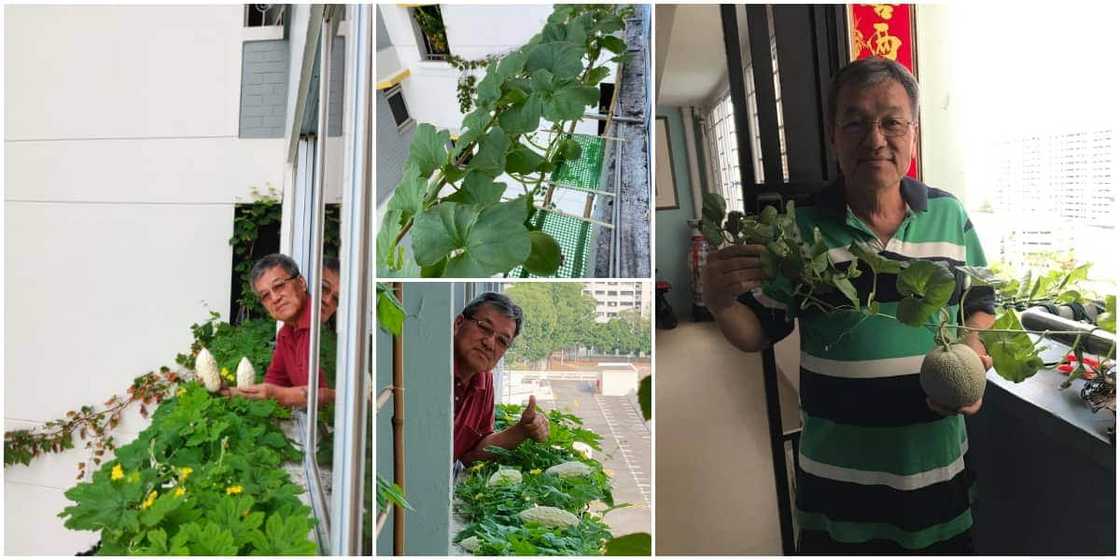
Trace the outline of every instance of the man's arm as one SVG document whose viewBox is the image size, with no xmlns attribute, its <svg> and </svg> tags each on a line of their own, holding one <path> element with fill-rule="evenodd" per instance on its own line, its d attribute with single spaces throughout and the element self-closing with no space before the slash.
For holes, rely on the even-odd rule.
<svg viewBox="0 0 1120 560">
<path fill-rule="evenodd" d="M 760 255 L 766 249 L 760 245 L 730 246 L 709 255 L 704 271 L 703 284 L 703 297 L 705 304 L 716 320 L 721 332 L 732 345 L 746 352 L 758 352 L 767 347 L 770 342 L 757 315 L 747 306 L 738 301 L 737 296 L 759 286 L 766 277 L 761 268 Z"/>
<path fill-rule="evenodd" d="M 526 439 L 530 438 L 541 442 L 548 441 L 548 419 L 546 414 L 538 412 L 535 401 L 535 396 L 531 395 L 518 423 L 500 432 L 492 433 L 485 437 L 471 450 L 463 454 L 460 460 L 465 466 L 480 460 L 491 460 L 493 455 L 485 450 L 489 447 L 494 446 L 506 449 L 513 449 Z"/>
<path fill-rule="evenodd" d="M 252 399 L 274 399 L 280 404 L 287 407 L 302 407 L 306 406 L 308 386 L 285 387 L 269 383 L 263 383 L 241 388 L 231 388 L 230 393 Z M 320 386 L 318 393 L 318 400 L 320 404 L 333 402 L 335 398 L 335 390 Z"/>
</svg>

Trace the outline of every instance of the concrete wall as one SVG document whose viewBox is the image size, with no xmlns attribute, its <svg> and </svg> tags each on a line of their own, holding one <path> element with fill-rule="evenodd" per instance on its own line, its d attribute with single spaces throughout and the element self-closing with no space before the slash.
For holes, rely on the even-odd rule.
<svg viewBox="0 0 1120 560">
<path fill-rule="evenodd" d="M 243 38 L 241 5 L 211 7 L 19 6 L 5 8 L 5 354 L 5 430 L 33 427 L 85 404 L 96 405 L 127 388 L 134 377 L 167 364 L 190 344 L 189 324 L 204 319 L 209 309 L 228 310 L 233 206 L 239 200 L 249 200 L 251 187 L 286 186 L 286 139 L 238 139 Z M 90 546 L 97 535 L 66 531 L 57 515 L 67 503 L 61 492 L 73 485 L 77 462 L 89 459 L 80 449 L 5 470 L 5 554 L 72 554 Z M 132 417 L 119 428 L 117 442 L 130 440 L 144 424 Z"/>
<path fill-rule="evenodd" d="M 290 50 L 288 42 L 284 40 L 244 42 L 241 84 L 240 120 L 240 136 L 244 138 L 278 138 L 287 135 L 284 127 L 287 108 L 289 54 Z"/>
<path fill-rule="evenodd" d="M 405 320 L 404 349 L 406 499 L 416 510 L 406 513 L 406 555 L 447 555 L 450 538 L 452 431 L 451 323 L 460 305 L 454 302 L 454 292 L 463 288 L 447 283 L 410 283 L 405 285 L 404 304 L 409 317 Z M 390 400 L 376 417 L 376 471 L 388 481 L 393 481 L 393 434 L 391 426 L 394 405 Z M 392 337 L 379 330 L 376 336 L 376 391 L 392 383 Z M 393 550 L 393 524 L 395 520 L 392 516 L 378 539 L 377 550 L 378 555 L 390 555 Z"/>
<path fill-rule="evenodd" d="M 676 107 L 657 107 L 657 117 L 668 117 L 670 146 L 672 150 L 673 168 L 679 205 L 677 209 L 656 211 L 656 246 L 655 264 L 657 280 L 668 280 L 672 284 L 669 300 L 678 318 L 691 317 L 690 272 L 688 262 L 691 228 L 686 221 L 697 218 L 693 210 L 693 199 L 689 169 L 689 163 L 681 110 Z"/>
</svg>

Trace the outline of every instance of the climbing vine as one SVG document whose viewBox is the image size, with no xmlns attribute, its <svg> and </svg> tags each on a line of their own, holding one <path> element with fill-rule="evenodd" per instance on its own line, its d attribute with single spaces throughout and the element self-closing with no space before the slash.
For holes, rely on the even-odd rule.
<svg viewBox="0 0 1120 560">
<path fill-rule="evenodd" d="M 615 62 L 625 59 L 626 44 L 613 34 L 624 28 L 623 20 L 634 8 L 614 5 L 558 5 L 541 31 L 523 46 L 487 64 L 485 76 L 477 84 L 472 111 L 463 119 L 460 136 L 452 146 L 449 132 L 424 123 L 417 127 L 400 181 L 396 187 L 377 238 L 379 276 L 482 277 L 508 272 L 519 265 L 532 274 L 550 275 L 559 268 L 562 258 L 559 243 L 532 223 L 532 217 L 538 210 L 534 199 L 542 193 L 548 175 L 567 161 L 580 159 L 582 148 L 570 135 L 588 107 L 599 103 L 598 85 L 611 71 L 599 63 L 600 55 L 608 51 Z M 494 180 L 504 173 L 522 186 L 519 197 L 503 200 L 508 185 Z M 406 255 L 404 237 L 411 236 L 411 253 Z M 542 120 L 550 123 L 546 133 L 537 132 Z"/>
<path fill-rule="evenodd" d="M 900 262 L 882 257 L 875 251 L 857 242 L 845 248 L 854 258 L 848 264 L 836 264 L 818 228 L 813 228 L 811 239 L 805 239 L 797 221 L 794 203 L 789 201 L 783 213 L 769 206 L 756 215 L 747 215 L 737 211 L 727 212 L 723 198 L 717 194 L 705 193 L 700 228 L 708 243 L 717 248 L 726 244 L 754 244 L 766 247 L 760 258 L 762 269 L 771 280 L 764 285 L 767 295 L 788 303 L 788 320 L 809 310 L 830 314 L 856 314 L 856 325 L 870 317 L 889 318 L 906 325 L 933 329 L 936 343 L 943 346 L 977 331 L 993 360 L 993 367 L 999 375 L 1014 382 L 1022 382 L 1044 366 L 1038 347 L 1028 334 L 1081 334 L 1077 332 L 1046 331 L 1040 332 L 1024 329 L 1016 312 L 1035 304 L 1082 302 L 1084 298 L 1077 288 L 1077 283 L 1087 278 L 1089 265 L 1013 280 L 998 277 L 987 268 L 964 266 L 950 267 L 943 262 L 925 261 Z M 951 316 L 949 303 L 958 289 L 958 275 L 963 286 L 959 301 L 964 302 L 973 288 L 991 289 L 995 295 L 998 314 L 993 325 L 985 330 L 965 325 L 964 305 L 958 305 L 959 317 Z M 886 314 L 876 296 L 879 290 L 879 275 L 894 275 L 899 298 L 896 315 Z M 866 273 L 872 274 L 871 290 L 865 301 L 861 300 L 852 280 Z M 1115 297 L 1110 297 L 1106 313 L 1098 318 L 1099 325 L 1114 331 Z M 1067 382 L 1085 375 L 1084 367 L 1070 372 Z M 1080 358 L 1082 350 L 1078 338 L 1072 350 Z M 1115 347 L 1108 354 L 1114 356 Z"/>
<path fill-rule="evenodd" d="M 262 232 L 279 225 L 281 220 L 282 205 L 279 193 L 270 185 L 265 192 L 251 189 L 253 201 L 239 206 L 234 219 L 234 231 L 229 241 L 234 253 L 233 272 L 238 280 L 238 291 L 235 301 L 237 309 L 231 322 L 238 324 L 246 320 L 261 319 L 268 317 L 251 284 L 251 271 L 256 259 L 263 256 L 257 247 Z M 341 209 L 339 204 L 326 204 L 324 213 L 323 255 L 329 257 L 338 257 L 341 245 Z"/>
</svg>

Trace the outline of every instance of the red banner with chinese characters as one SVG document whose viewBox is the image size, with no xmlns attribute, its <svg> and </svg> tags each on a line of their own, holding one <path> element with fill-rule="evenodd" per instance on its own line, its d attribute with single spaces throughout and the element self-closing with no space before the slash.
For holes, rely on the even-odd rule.
<svg viewBox="0 0 1120 560">
<path fill-rule="evenodd" d="M 849 32 L 851 56 L 852 61 L 872 56 L 880 56 L 896 61 L 908 69 L 917 77 L 915 65 L 914 47 L 913 6 L 904 4 L 854 4 L 849 6 Z M 911 164 L 907 175 L 918 178 L 918 157 Z"/>
</svg>

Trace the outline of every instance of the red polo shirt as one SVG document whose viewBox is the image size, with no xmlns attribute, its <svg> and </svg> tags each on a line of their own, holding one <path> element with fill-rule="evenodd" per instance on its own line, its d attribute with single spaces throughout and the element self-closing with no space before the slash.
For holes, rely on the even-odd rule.
<svg viewBox="0 0 1120 560">
<path fill-rule="evenodd" d="M 311 311 L 310 298 L 307 298 L 303 310 L 295 324 L 285 322 L 277 334 L 275 349 L 264 379 L 266 383 L 287 387 L 305 386 L 309 385 L 308 364 Z M 326 374 L 320 366 L 319 387 L 327 387 Z"/>
<path fill-rule="evenodd" d="M 463 455 L 476 447 L 479 442 L 494 431 L 495 407 L 492 372 L 484 371 L 476 374 L 466 382 L 461 382 L 458 375 L 454 375 L 454 446 L 454 459 L 459 460 Z"/>
</svg>

